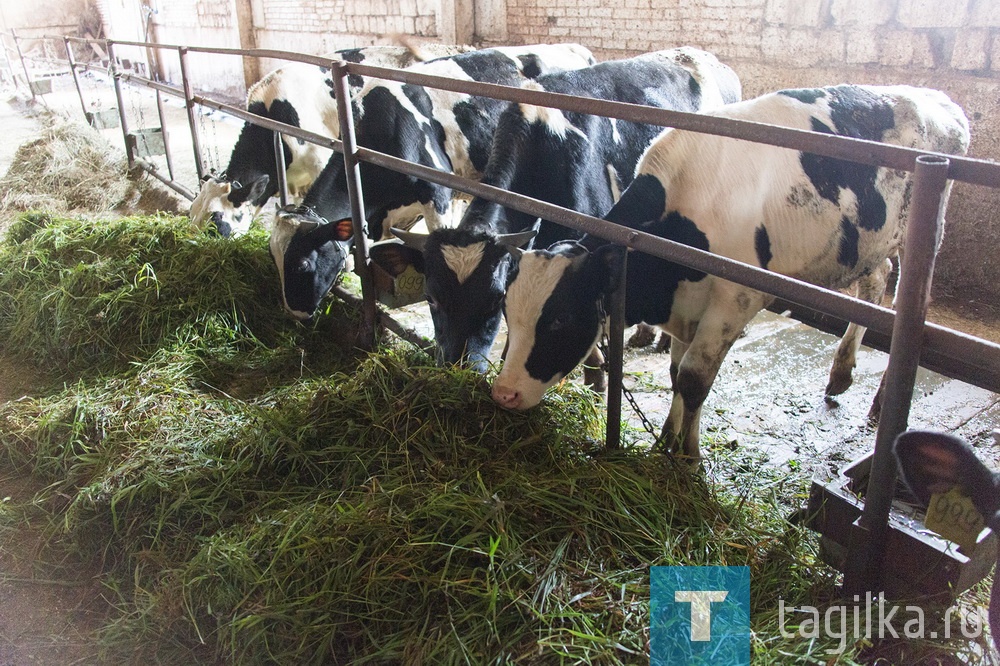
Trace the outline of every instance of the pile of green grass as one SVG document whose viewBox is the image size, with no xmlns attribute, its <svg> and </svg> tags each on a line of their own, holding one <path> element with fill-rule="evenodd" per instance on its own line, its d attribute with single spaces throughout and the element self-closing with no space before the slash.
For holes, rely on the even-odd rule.
<svg viewBox="0 0 1000 666">
<path fill-rule="evenodd" d="M 120 371 L 176 341 L 184 349 L 219 343 L 237 353 L 255 349 L 295 349 L 303 331 L 285 318 L 279 308 L 278 278 L 266 248 L 266 233 L 258 229 L 238 239 L 222 239 L 192 229 L 187 219 L 169 215 L 137 216 L 111 220 L 60 217 L 34 211 L 24 215 L 11 226 L 0 249 L 0 353 L 30 362 L 61 378 Z M 330 342 L 345 342 L 337 337 L 347 330 L 327 330 Z"/>
<path fill-rule="evenodd" d="M 826 663 L 836 640 L 810 641 L 779 636 L 777 603 L 819 605 L 834 594 L 834 573 L 817 562 L 813 535 L 785 523 L 784 516 L 801 501 L 807 483 L 740 458 L 719 486 L 641 448 L 603 452 L 603 407 L 593 395 L 570 382 L 554 390 L 539 408 L 523 414 L 500 410 L 490 398 L 486 379 L 468 371 L 435 368 L 425 353 L 389 342 L 362 357 L 349 350 L 351 316 L 333 304 L 314 329 L 288 323 L 280 314 L 263 235 L 228 241 L 195 234 L 174 217 L 134 218 L 115 225 L 32 215 L 23 218 L 0 248 L 0 344 L 5 355 L 16 353 L 67 379 L 59 390 L 0 405 L 0 440 L 7 463 L 42 476 L 50 485 L 36 497 L 34 510 L 47 519 L 53 552 L 97 562 L 118 612 L 102 633 L 106 651 L 138 661 L 185 663 L 644 663 L 648 658 L 650 565 L 749 565 L 751 572 L 754 663 Z"/>
</svg>

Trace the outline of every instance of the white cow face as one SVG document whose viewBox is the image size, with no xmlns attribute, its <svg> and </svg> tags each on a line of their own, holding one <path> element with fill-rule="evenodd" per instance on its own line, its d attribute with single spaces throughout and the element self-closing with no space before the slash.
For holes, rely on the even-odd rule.
<svg viewBox="0 0 1000 666">
<path fill-rule="evenodd" d="M 198 194 L 191 204 L 189 216 L 193 224 L 200 230 L 212 225 L 222 237 L 240 236 L 247 232 L 259 209 L 253 202 L 256 196 L 240 197 L 243 201 L 238 205 L 233 202 L 234 195 L 244 189 L 238 181 L 227 181 L 223 178 L 210 175 L 204 177 Z"/>
</svg>

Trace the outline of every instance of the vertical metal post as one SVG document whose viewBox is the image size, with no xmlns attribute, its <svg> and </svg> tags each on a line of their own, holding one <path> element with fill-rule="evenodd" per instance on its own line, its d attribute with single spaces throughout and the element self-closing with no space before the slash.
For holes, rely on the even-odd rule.
<svg viewBox="0 0 1000 666">
<path fill-rule="evenodd" d="M 622 259 L 617 269 L 619 273 L 619 283 L 617 289 L 610 295 L 608 307 L 609 323 L 608 359 L 607 398 L 606 449 L 619 449 L 621 442 L 621 428 L 624 342 L 627 262 L 628 252 L 622 254 Z"/>
<path fill-rule="evenodd" d="M 894 439 L 906 429 L 919 358 L 936 252 L 941 237 L 944 211 L 944 190 L 947 183 L 949 159 L 937 156 L 922 156 L 917 159 L 914 174 L 912 198 L 896 300 L 896 310 L 888 364 L 884 378 L 883 404 L 878 427 L 863 512 L 852 528 L 845 571 L 844 592 L 848 598 L 870 591 L 875 594 L 882 590 L 884 555 L 888 532 L 888 521 L 896 480 L 896 464 L 892 451 Z"/>
<path fill-rule="evenodd" d="M 359 163 L 356 154 L 357 148 L 348 83 L 348 63 L 341 61 L 333 61 L 331 67 L 335 89 L 340 126 L 341 139 L 344 150 L 345 173 L 351 206 L 354 235 L 355 271 L 359 276 L 362 287 L 362 318 L 358 333 L 358 345 L 363 349 L 373 349 L 375 340 L 376 300 L 374 284 L 368 261 L 367 230 Z"/>
<path fill-rule="evenodd" d="M 170 180 L 174 180 L 174 175 L 172 159 L 169 143 L 169 139 L 165 114 L 161 91 L 157 89 L 155 92 L 157 108 L 163 143 L 164 141 L 164 154 L 168 173 Z"/>
<path fill-rule="evenodd" d="M 2 52 L 3 60 L 6 65 L 7 69 L 10 73 L 13 85 L 17 88 L 16 76 L 13 70 L 13 66 L 8 53 L 8 48 L 3 38 L 5 35 L 0 32 L 0 52 Z"/>
<path fill-rule="evenodd" d="M 201 144 L 195 114 L 195 105 L 187 67 L 187 60 L 188 48 L 180 47 L 178 51 L 185 103 L 191 134 L 196 170 L 199 181 L 204 177 L 205 171 L 202 157 Z"/>
<path fill-rule="evenodd" d="M 25 76 L 25 80 L 31 94 L 33 102 L 36 98 L 36 96 L 31 86 L 31 79 L 20 45 L 19 40 L 14 29 L 11 29 L 11 33 Z"/>
<path fill-rule="evenodd" d="M 286 165 L 284 156 L 282 136 L 280 132 L 274 131 L 273 145 L 275 154 L 275 158 L 277 181 L 279 199 L 281 208 L 286 207 L 288 200 Z"/>
<path fill-rule="evenodd" d="M 130 137 L 121 86 L 120 73 L 118 70 L 116 60 L 114 53 L 115 49 L 115 43 L 111 40 L 106 41 L 110 68 L 115 91 L 117 104 L 129 168 L 134 168 L 135 162 L 134 147 Z"/>
<path fill-rule="evenodd" d="M 64 44 L 70 69 L 80 101 L 85 120 L 87 116 L 87 109 L 80 84 L 75 59 L 71 47 L 70 41 L 68 37 L 64 37 Z"/>
</svg>

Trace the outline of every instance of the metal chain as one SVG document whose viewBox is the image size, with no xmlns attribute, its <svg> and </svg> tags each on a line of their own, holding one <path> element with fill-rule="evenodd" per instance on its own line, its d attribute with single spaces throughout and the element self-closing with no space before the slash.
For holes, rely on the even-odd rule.
<svg viewBox="0 0 1000 666">
<path fill-rule="evenodd" d="M 629 404 L 633 411 L 640 421 L 645 431 L 652 437 L 655 443 L 659 438 L 659 434 L 656 427 L 652 423 L 640 407 L 632 392 L 622 383 L 622 393 Z M 601 369 L 606 373 L 609 371 L 609 340 L 606 332 L 604 332 L 599 347 L 605 359 Z"/>
</svg>

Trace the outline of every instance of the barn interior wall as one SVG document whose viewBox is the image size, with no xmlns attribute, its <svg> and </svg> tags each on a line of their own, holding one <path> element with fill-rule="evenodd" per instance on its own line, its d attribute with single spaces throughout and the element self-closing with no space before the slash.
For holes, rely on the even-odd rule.
<svg viewBox="0 0 1000 666">
<path fill-rule="evenodd" d="M 601 60 L 688 44 L 713 52 L 740 74 L 746 98 L 782 88 L 849 83 L 920 85 L 944 90 L 967 111 L 972 133 L 970 156 L 1000 160 L 1000 2 L 989 0 L 635 0 L 610 4 L 599 0 L 479 0 L 507 5 L 506 28 L 509 42 L 577 41 L 590 47 Z M 956 296 L 1000 309 L 1000 296 L 995 289 L 995 253 L 1000 221 L 993 211 L 1000 210 L 1000 190 L 961 184 L 954 187 L 945 235 L 935 272 L 935 294 Z"/>
</svg>

